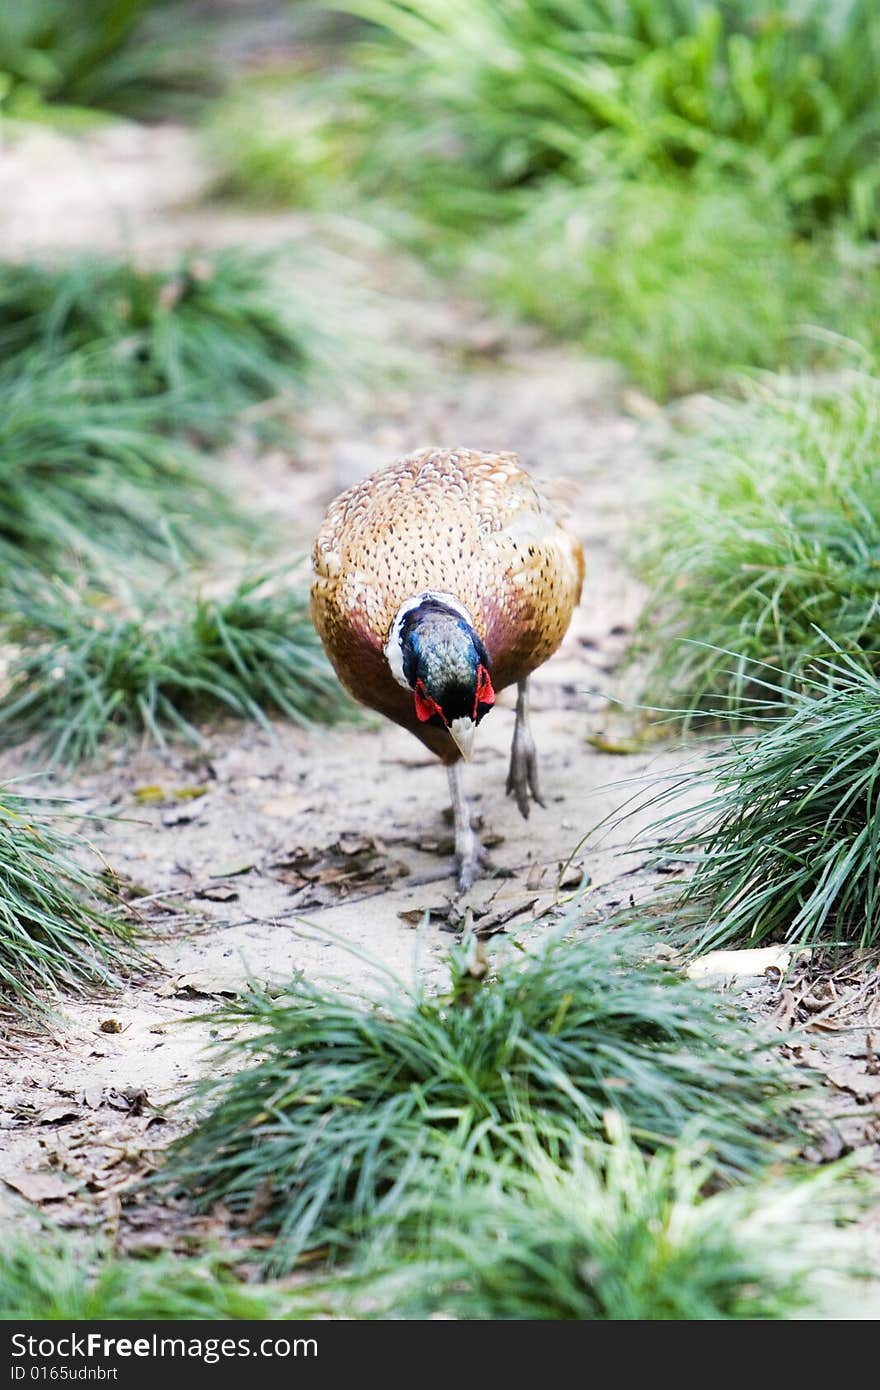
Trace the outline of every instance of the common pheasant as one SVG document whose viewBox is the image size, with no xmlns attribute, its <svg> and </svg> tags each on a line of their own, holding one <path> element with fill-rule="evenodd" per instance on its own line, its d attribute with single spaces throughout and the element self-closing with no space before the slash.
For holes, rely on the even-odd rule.
<svg viewBox="0 0 880 1390">
<path fill-rule="evenodd" d="M 312 610 L 316 628 L 339 678 L 354 697 L 415 734 L 447 766 L 452 797 L 459 887 L 464 892 L 480 873 L 481 850 L 472 826 L 462 779 L 461 759 L 470 760 L 476 727 L 493 706 L 497 692 L 516 682 L 518 694 L 507 789 L 527 817 L 531 798 L 542 805 L 535 749 L 528 723 L 528 676 L 557 650 L 580 598 L 584 567 L 581 545 L 564 530 L 514 454 L 425 448 L 383 468 L 335 498 L 326 513 L 313 550 Z"/>
</svg>

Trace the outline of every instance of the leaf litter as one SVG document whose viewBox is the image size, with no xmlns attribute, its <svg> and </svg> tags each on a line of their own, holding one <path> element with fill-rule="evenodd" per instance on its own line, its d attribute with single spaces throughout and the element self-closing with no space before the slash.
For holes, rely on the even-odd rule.
<svg viewBox="0 0 880 1390">
<path fill-rule="evenodd" d="M 410 874 L 409 866 L 402 861 L 389 858 L 387 849 L 381 840 L 370 836 L 345 834 L 328 846 L 318 848 L 299 846 L 286 851 L 268 866 L 277 880 L 290 886 L 294 906 L 303 910 L 325 907 L 354 896 L 367 897 L 382 892 L 395 881 Z"/>
</svg>

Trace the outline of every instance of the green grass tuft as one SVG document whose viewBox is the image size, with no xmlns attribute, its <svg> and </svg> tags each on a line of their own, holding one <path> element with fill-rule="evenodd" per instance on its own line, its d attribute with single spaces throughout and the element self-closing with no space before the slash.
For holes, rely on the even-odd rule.
<svg viewBox="0 0 880 1390">
<path fill-rule="evenodd" d="M 298 587 L 279 587 L 277 574 L 244 576 L 230 594 L 214 598 L 193 596 L 183 585 L 167 588 L 130 608 L 97 589 L 80 596 L 55 585 L 22 588 L 3 632 L 8 642 L 20 644 L 7 673 L 7 690 L 0 700 L 0 736 L 13 743 L 36 735 L 53 762 L 74 763 L 95 754 L 102 739 L 114 732 L 139 732 L 161 744 L 166 733 L 180 734 L 199 744 L 204 741 L 193 720 L 225 713 L 268 725 L 271 712 L 305 726 L 352 717 L 354 710 L 327 663 L 309 616 L 308 596 Z"/>
<path fill-rule="evenodd" d="M 356 131 L 373 135 L 361 145 L 359 161 L 367 175 L 390 170 L 386 181 L 448 223 L 486 215 L 487 195 L 503 195 L 555 176 L 579 186 L 612 168 L 629 177 L 664 180 L 675 173 L 742 178 L 761 196 L 779 195 L 802 224 L 811 226 L 843 213 L 869 233 L 880 223 L 877 151 L 880 146 L 880 101 L 875 75 L 880 59 L 880 19 L 872 0 L 829 6 L 822 0 L 777 0 L 758 18 L 748 0 L 714 4 L 704 0 L 613 0 L 349 0 L 341 8 L 376 24 L 355 49 L 347 119 Z"/>
<path fill-rule="evenodd" d="M 654 397 L 661 400 L 712 384 L 731 371 L 793 359 L 792 330 L 802 321 L 827 317 L 821 294 L 823 256 L 808 245 L 793 242 L 784 207 L 733 186 L 698 189 L 681 182 L 632 183 L 601 179 L 582 189 L 547 184 L 523 203 L 523 215 L 512 225 L 491 236 L 472 258 L 470 273 L 480 288 L 561 336 L 577 336 L 592 352 L 613 357 Z M 843 306 L 837 306 L 837 327 L 843 327 L 846 317 Z"/>
<path fill-rule="evenodd" d="M 259 992 L 221 1018 L 244 1030 L 214 1066 L 235 1065 L 233 1077 L 208 1084 L 199 1101 L 210 1108 L 171 1158 L 170 1177 L 208 1209 L 217 1201 L 259 1230 L 277 1236 L 270 1263 L 275 1270 L 288 1269 L 309 1246 L 344 1247 L 378 1218 L 390 1224 L 407 1194 L 439 1172 L 432 1155 L 443 1137 L 464 1171 L 479 1153 L 510 1157 L 521 1127 L 534 1128 L 547 1139 L 564 1126 L 600 1135 L 606 1108 L 616 1106 L 648 1150 L 666 1146 L 700 1115 L 716 1171 L 733 1174 L 753 1169 L 768 1156 L 764 1136 L 791 1104 L 791 1077 L 758 1051 L 762 1045 L 728 1008 L 666 967 L 643 960 L 644 941 L 615 932 L 570 942 L 554 938 L 518 962 L 507 960 L 491 982 L 479 984 L 470 976 L 464 951 L 455 954 L 453 993 L 439 997 L 411 991 L 393 977 L 381 1006 L 329 992 L 298 978 L 280 1001 Z"/>
<path fill-rule="evenodd" d="M 51 572 L 64 571 L 84 560 L 98 567 L 113 556 L 167 558 L 169 533 L 193 514 L 210 516 L 213 523 L 233 527 L 232 508 L 210 476 L 207 464 L 191 447 L 162 433 L 167 406 L 163 398 L 123 400 L 108 395 L 104 356 L 75 355 L 56 361 L 28 354 L 0 383 L 3 405 L 0 415 L 0 575 L 25 564 Z M 179 542 L 192 550 L 198 546 L 198 531 L 184 523 Z"/>
<path fill-rule="evenodd" d="M 6 4 L 0 14 L 0 94 L 8 114 L 25 119 L 43 118 L 45 103 L 92 110 L 108 110 L 132 116 L 155 115 L 160 106 L 166 119 L 171 108 L 183 109 L 218 86 L 220 76 L 202 49 L 197 60 L 195 44 L 200 31 L 180 20 L 183 8 L 177 0 L 27 0 L 26 4 Z"/>
<path fill-rule="evenodd" d="M 800 692 L 788 692 L 780 702 L 781 713 L 762 732 L 738 737 L 711 755 L 704 773 L 714 786 L 700 803 L 672 813 L 656 827 L 662 831 L 664 855 L 696 862 L 676 907 L 698 950 L 773 939 L 804 946 L 824 942 L 871 946 L 880 941 L 880 682 L 853 661 L 842 658 L 819 667 L 819 678 Z M 763 672 L 768 684 L 775 673 Z"/>
<path fill-rule="evenodd" d="M 92 985 L 118 985 L 121 977 L 136 959 L 128 926 L 112 905 L 104 881 L 83 864 L 84 840 L 59 828 L 61 809 L 57 803 L 41 803 L 18 796 L 7 787 L 0 787 L 0 1009 L 25 1010 L 39 1009 L 60 990 L 79 992 Z"/>
<path fill-rule="evenodd" d="M 9 1239 L 0 1274 L 0 1320 L 71 1321 L 140 1320 L 264 1320 L 278 1317 L 307 1316 L 300 1308 L 292 1312 L 293 1297 L 268 1288 L 249 1288 L 234 1277 L 219 1258 L 161 1256 L 151 1260 L 119 1257 L 49 1234 L 35 1240 Z"/>
<path fill-rule="evenodd" d="M 481 1320 L 711 1320 L 846 1316 L 859 1292 L 855 1278 L 865 1259 L 851 1229 L 862 1201 L 848 1173 L 837 1168 L 794 1178 L 760 1179 L 713 1194 L 710 1166 L 687 1144 L 647 1157 L 622 1130 L 611 1144 L 572 1142 L 568 1160 L 558 1164 L 532 1140 L 519 1167 L 502 1171 L 489 1163 L 413 1197 L 405 1239 L 389 1250 L 380 1240 L 372 1261 L 388 1273 L 368 1279 L 361 1307 L 379 1307 L 385 1316 L 421 1318 L 442 1315 Z"/>
<path fill-rule="evenodd" d="M 674 469 L 652 514 L 652 534 L 643 557 L 643 570 L 651 595 L 637 643 L 649 658 L 648 698 L 677 709 L 748 714 L 754 697 L 769 698 L 760 663 L 774 667 L 773 681 L 779 692 L 809 688 L 821 660 L 842 651 L 873 671 L 880 669 L 880 495 L 876 483 L 880 430 L 880 378 L 866 371 L 846 371 L 813 381 L 776 379 L 755 387 L 744 402 L 713 406 L 704 428 L 677 447 L 682 465 Z M 821 667 L 826 680 L 834 668 Z"/>
<path fill-rule="evenodd" d="M 315 367 L 315 358 L 329 355 L 318 315 L 300 286 L 305 271 L 277 255 L 230 248 L 210 255 L 192 256 L 166 270 L 141 269 L 126 263 L 80 261 L 59 268 L 35 265 L 0 265 L 0 349 L 5 359 L 36 349 L 52 357 L 83 351 L 100 360 L 105 394 L 111 398 L 156 398 L 153 412 L 213 443 L 229 435 L 238 412 L 278 397 L 278 408 L 290 409 Z"/>
<path fill-rule="evenodd" d="M 348 204 L 445 270 L 467 266 L 470 286 L 624 364 L 639 383 L 660 399 L 708 385 L 741 368 L 828 360 L 827 344 L 799 333 L 803 324 L 817 325 L 879 347 L 874 237 L 880 225 L 880 90 L 874 78 L 880 61 L 880 19 L 871 0 L 830 7 L 821 0 L 773 0 L 758 16 L 747 0 L 706 0 L 425 0 L 344 0 L 342 11 L 369 20 L 347 49 L 347 63 L 252 82 L 222 113 L 212 137 L 224 192 L 253 202 L 337 205 L 341 186 Z"/>
</svg>

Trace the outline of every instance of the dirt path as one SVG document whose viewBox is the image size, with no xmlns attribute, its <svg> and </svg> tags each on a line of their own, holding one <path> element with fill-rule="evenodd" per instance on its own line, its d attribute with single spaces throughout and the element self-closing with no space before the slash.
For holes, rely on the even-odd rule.
<svg viewBox="0 0 880 1390">
<path fill-rule="evenodd" d="M 682 765 L 676 752 L 610 755 L 587 742 L 615 722 L 608 699 L 642 594 L 623 562 L 624 538 L 656 467 L 652 425 L 624 414 L 612 371 L 490 321 L 473 305 L 454 301 L 410 264 L 379 254 L 368 238 L 301 216 L 253 216 L 192 205 L 210 181 L 192 139 L 183 131 L 121 129 L 76 144 L 40 136 L 38 177 L 21 150 L 0 157 L 0 207 L 15 208 L 2 231 L 7 254 L 133 251 L 150 256 L 195 245 L 331 241 L 336 259 L 312 288 L 338 298 L 339 279 L 370 291 L 355 312 L 355 330 L 414 363 L 412 377 L 339 401 L 323 400 L 303 417 L 297 452 L 233 465 L 251 491 L 286 520 L 290 557 L 306 552 L 325 505 L 338 490 L 394 456 L 425 444 L 514 450 L 537 477 L 558 482 L 584 540 L 589 569 L 585 598 L 562 650 L 533 680 L 534 727 L 548 803 L 525 823 L 503 792 L 513 708 L 507 697 L 484 723 L 468 780 L 498 872 L 476 886 L 469 900 L 477 925 L 516 927 L 536 916 L 539 933 L 560 916 L 581 874 L 589 877 L 588 910 L 650 896 L 658 886 L 641 853 L 586 834 L 651 777 Z M 213 1002 L 240 989 L 248 978 L 284 982 L 296 969 L 341 988 L 375 989 L 385 966 L 406 979 L 437 981 L 460 918 L 455 911 L 443 770 L 403 730 L 368 724 L 306 733 L 280 725 L 275 738 L 239 725 L 211 732 L 206 753 L 180 748 L 111 754 L 106 766 L 79 774 L 63 787 L 104 819 L 93 838 L 116 872 L 143 888 L 157 927 L 155 954 L 166 974 L 130 986 L 121 997 L 66 1007 L 69 1027 L 52 1039 L 15 1037 L 0 1045 L 0 1103 L 4 1128 L 0 1175 L 32 1198 L 36 1176 L 57 1183 L 45 1208 L 59 1223 L 117 1225 L 125 1249 L 165 1239 L 150 1209 L 122 1207 L 123 1193 L 177 1126 L 157 1113 L 206 1067 L 202 1052 Z M 777 981 L 751 991 L 755 1009 L 776 1002 Z M 5 757 L 0 776 L 21 773 L 19 759 Z M 577 868 L 557 886 L 561 867 L 573 853 Z M 191 1224 L 178 1215 L 174 1239 L 183 1240 Z M 187 1015 L 205 1010 L 204 1024 L 181 1026 Z"/>
</svg>

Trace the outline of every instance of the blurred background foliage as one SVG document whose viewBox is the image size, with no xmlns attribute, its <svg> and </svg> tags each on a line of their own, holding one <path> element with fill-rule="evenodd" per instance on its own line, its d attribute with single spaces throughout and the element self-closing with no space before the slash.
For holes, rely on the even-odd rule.
<svg viewBox="0 0 880 1390">
<path fill-rule="evenodd" d="M 11 116 L 86 108 L 156 118 L 199 110 L 217 172 L 216 195 L 262 206 L 315 206 L 377 222 L 505 308 L 621 361 L 638 384 L 659 399 L 717 384 L 734 369 L 827 361 L 829 341 L 802 331 L 813 324 L 876 346 L 879 296 L 874 242 L 880 225 L 880 15 L 873 0 L 392 0 L 335 0 L 328 6 L 213 0 L 35 0 L 0 16 L 0 108 Z"/>
<path fill-rule="evenodd" d="M 199 28 L 191 22 L 180 27 L 181 7 L 179 0 L 27 0 L 26 4 L 6 4 L 0 16 L 0 98 L 5 113 L 27 118 L 39 115 L 45 104 L 138 116 L 176 109 L 218 88 L 220 75 L 198 60 Z"/>
<path fill-rule="evenodd" d="M 205 116 L 209 144 L 219 168 L 218 193 L 260 205 L 312 205 L 369 218 L 507 309 L 622 362 L 639 385 L 660 399 L 718 383 L 733 369 L 828 360 L 828 343 L 802 331 L 814 324 L 876 345 L 879 277 L 873 247 L 880 220 L 880 15 L 872 0 L 727 0 L 335 0 L 315 43 L 260 64 Z"/>
<path fill-rule="evenodd" d="M 405 183 L 422 190 L 430 177 L 434 204 L 460 181 L 497 194 L 530 188 L 555 174 L 578 186 L 610 171 L 635 178 L 682 175 L 708 181 L 729 173 L 763 194 L 781 196 L 798 225 L 807 229 L 843 213 L 863 232 L 877 229 L 880 121 L 876 76 L 880 59 L 880 16 L 870 0 L 788 0 L 755 5 L 747 0 L 670 0 L 352 0 L 344 7 L 373 22 L 377 30 L 355 48 L 352 86 L 365 126 L 382 121 L 387 136 L 403 140 L 399 162 L 374 145 L 366 164 L 391 163 Z"/>
</svg>

